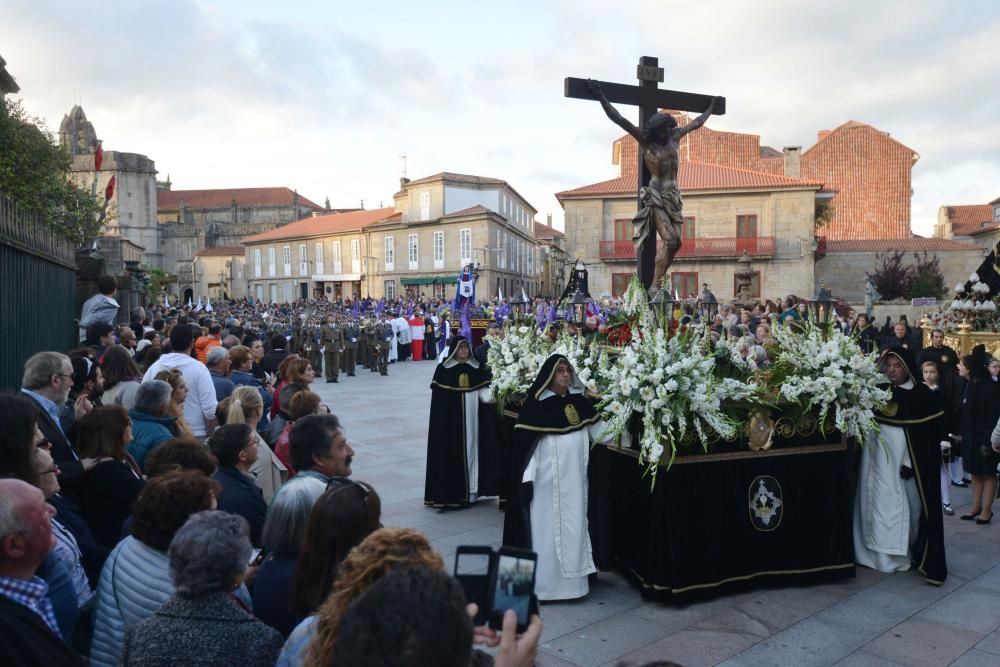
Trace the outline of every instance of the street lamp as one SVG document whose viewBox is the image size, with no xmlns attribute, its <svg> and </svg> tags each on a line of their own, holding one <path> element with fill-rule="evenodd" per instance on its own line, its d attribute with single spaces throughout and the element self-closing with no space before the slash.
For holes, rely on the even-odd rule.
<svg viewBox="0 0 1000 667">
<path fill-rule="evenodd" d="M 825 330 L 829 323 L 833 301 L 831 291 L 821 284 L 817 289 L 815 294 L 810 304 L 813 315 L 814 324 Z"/>
</svg>

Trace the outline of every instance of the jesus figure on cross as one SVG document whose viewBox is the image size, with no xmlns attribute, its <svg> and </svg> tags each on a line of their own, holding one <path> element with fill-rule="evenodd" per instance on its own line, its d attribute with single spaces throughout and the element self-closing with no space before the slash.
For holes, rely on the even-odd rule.
<svg viewBox="0 0 1000 667">
<path fill-rule="evenodd" d="M 669 113 L 655 113 L 641 130 L 628 121 L 610 104 L 598 81 L 588 80 L 587 85 L 590 91 L 597 96 L 608 117 L 636 140 L 643 152 L 643 158 L 651 176 L 649 185 L 640 189 L 641 208 L 633 219 L 633 237 L 638 251 L 652 232 L 653 226 L 664 243 L 655 256 L 653 280 L 648 290 L 653 293 L 659 288 L 668 268 L 682 245 L 682 199 L 677 182 L 679 162 L 678 147 L 682 137 L 703 125 L 715 108 L 718 98 L 713 98 L 707 109 L 693 121 L 684 127 L 677 127 L 676 121 Z"/>
</svg>

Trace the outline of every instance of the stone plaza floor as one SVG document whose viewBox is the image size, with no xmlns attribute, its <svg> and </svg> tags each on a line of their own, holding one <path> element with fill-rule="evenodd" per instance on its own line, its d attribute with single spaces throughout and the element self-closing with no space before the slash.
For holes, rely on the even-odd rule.
<svg viewBox="0 0 1000 667">
<path fill-rule="evenodd" d="M 930 587 L 914 571 L 885 575 L 859 566 L 856 579 L 808 587 L 750 591 L 685 606 L 671 606 L 643 601 L 638 591 L 616 572 L 601 573 L 586 599 L 542 606 L 544 628 L 537 665 L 614 665 L 621 661 L 671 660 L 687 667 L 702 665 L 928 665 L 1000 666 L 1000 520 L 982 527 L 957 519 L 969 506 L 969 491 L 951 488 L 956 517 L 944 517 L 949 575 L 944 587 Z M 342 377 L 339 383 L 312 385 L 343 423 L 356 454 L 352 477 L 372 483 L 382 499 L 384 525 L 415 528 L 428 536 L 451 570 L 458 545 L 500 545 L 502 521 L 496 499 L 482 501 L 466 511 L 444 513 L 422 506 L 432 362 L 392 363 L 387 378 L 360 368 L 356 377 Z"/>
</svg>

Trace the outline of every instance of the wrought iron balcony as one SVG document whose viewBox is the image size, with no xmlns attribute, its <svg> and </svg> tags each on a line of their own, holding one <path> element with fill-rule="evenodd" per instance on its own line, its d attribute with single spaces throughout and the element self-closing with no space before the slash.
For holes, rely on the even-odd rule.
<svg viewBox="0 0 1000 667">
<path fill-rule="evenodd" d="M 676 258 L 698 258 L 700 259 L 741 257 L 744 253 L 752 257 L 772 257 L 775 252 L 775 237 L 747 237 L 699 238 L 684 240 Z M 601 260 L 624 261 L 635 259 L 635 246 L 632 240 L 616 240 L 612 241 L 600 241 L 600 256 Z M 657 243 L 658 250 L 662 245 L 662 240 Z"/>
</svg>

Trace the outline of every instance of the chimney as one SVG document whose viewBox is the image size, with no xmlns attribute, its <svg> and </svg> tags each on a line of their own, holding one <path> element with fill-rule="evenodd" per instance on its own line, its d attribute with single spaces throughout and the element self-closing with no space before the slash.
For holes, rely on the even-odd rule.
<svg viewBox="0 0 1000 667">
<path fill-rule="evenodd" d="M 789 177 L 800 178 L 801 146 L 783 147 L 784 159 L 784 175 Z"/>
<path fill-rule="evenodd" d="M 817 134 L 817 142 L 821 141 L 827 137 L 832 132 L 829 130 L 820 130 Z"/>
<path fill-rule="evenodd" d="M 400 189 L 405 191 L 407 186 L 410 181 L 410 179 L 404 176 L 400 178 Z"/>
<path fill-rule="evenodd" d="M 546 225 L 550 227 L 552 226 L 552 215 L 553 214 L 549 213 L 546 216 Z"/>
</svg>

